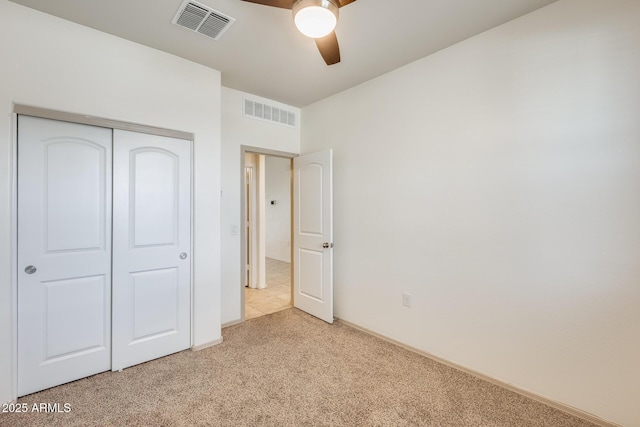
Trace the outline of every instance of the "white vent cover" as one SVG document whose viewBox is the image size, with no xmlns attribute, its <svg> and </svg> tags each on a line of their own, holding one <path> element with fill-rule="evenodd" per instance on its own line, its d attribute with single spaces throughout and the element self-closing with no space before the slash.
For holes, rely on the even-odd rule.
<svg viewBox="0 0 640 427">
<path fill-rule="evenodd" d="M 195 1 L 185 0 L 174 17 L 172 23 L 186 28 L 190 30 L 212 38 L 216 40 L 220 39 L 224 33 L 235 21 L 235 19 L 221 13 Z"/>
<path fill-rule="evenodd" d="M 244 98 L 244 116 L 260 119 L 274 123 L 295 127 L 296 125 L 296 115 L 294 112 L 270 105 L 255 101 L 250 99 Z"/>
</svg>

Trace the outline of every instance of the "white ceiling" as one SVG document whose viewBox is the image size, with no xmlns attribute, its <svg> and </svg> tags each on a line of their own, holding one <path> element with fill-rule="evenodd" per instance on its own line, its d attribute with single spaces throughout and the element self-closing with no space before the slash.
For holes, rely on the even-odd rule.
<svg viewBox="0 0 640 427">
<path fill-rule="evenodd" d="M 200 0 L 198 1 L 237 20 L 218 42 L 170 23 L 183 0 L 11 0 L 17 3 L 182 57 L 221 71 L 223 85 L 298 107 L 302 107 L 380 75 L 556 1 L 552 0 L 359 0 L 340 9 L 340 17 L 336 31 L 339 40 L 342 62 L 328 67 L 322 59 L 312 39 L 308 39 L 295 30 L 290 11 L 237 0 Z"/>
</svg>

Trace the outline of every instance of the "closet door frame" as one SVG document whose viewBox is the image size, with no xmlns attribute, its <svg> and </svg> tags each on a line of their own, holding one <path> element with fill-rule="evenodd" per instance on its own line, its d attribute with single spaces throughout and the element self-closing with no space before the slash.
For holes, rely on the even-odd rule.
<svg viewBox="0 0 640 427">
<path fill-rule="evenodd" d="M 17 202 L 18 194 L 18 175 L 17 171 L 18 159 L 18 116 L 23 115 L 68 122 L 123 130 L 188 140 L 191 146 L 190 153 L 190 217 L 191 254 L 190 262 L 190 349 L 194 344 L 194 306 L 193 277 L 195 253 L 194 248 L 194 154 L 194 134 L 186 132 L 99 117 L 67 112 L 19 104 L 14 104 L 12 119 L 12 154 L 11 158 L 12 172 L 10 189 L 11 193 L 11 240 L 10 245 L 12 269 L 11 273 L 12 305 L 12 376 L 11 380 L 14 398 L 18 396 L 18 275 L 18 206 Z"/>
</svg>

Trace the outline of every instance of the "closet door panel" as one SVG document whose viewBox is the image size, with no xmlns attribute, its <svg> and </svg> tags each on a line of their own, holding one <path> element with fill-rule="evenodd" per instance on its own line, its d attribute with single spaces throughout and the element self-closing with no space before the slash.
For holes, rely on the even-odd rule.
<svg viewBox="0 0 640 427">
<path fill-rule="evenodd" d="M 132 203 L 132 223 L 131 238 L 133 247 L 156 246 L 166 245 L 171 246 L 178 246 L 179 206 L 179 157 L 175 154 L 159 148 L 138 148 L 130 153 L 130 177 L 132 181 L 130 188 Z"/>
<path fill-rule="evenodd" d="M 19 115 L 18 165 L 18 392 L 21 396 L 107 370 L 111 368 L 111 172 L 112 130 L 108 129 Z"/>
<path fill-rule="evenodd" d="M 114 166 L 113 245 L 114 249 L 113 270 L 113 371 L 190 348 L 190 283 L 191 279 L 190 242 L 190 182 L 191 176 L 190 141 L 124 131 L 114 130 Z"/>
</svg>

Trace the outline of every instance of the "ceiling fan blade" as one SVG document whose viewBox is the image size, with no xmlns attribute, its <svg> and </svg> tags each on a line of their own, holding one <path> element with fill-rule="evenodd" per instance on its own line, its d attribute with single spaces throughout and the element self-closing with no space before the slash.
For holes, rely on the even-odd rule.
<svg viewBox="0 0 640 427">
<path fill-rule="evenodd" d="M 339 7 L 343 7 L 357 0 L 337 0 L 335 1 L 339 3 Z"/>
<path fill-rule="evenodd" d="M 242 0 L 242 1 L 259 4 L 263 5 L 287 9 L 292 9 L 295 0 Z"/>
<path fill-rule="evenodd" d="M 338 41 L 335 32 L 331 32 L 328 36 L 321 38 L 315 39 L 316 44 L 321 54 L 327 65 L 332 65 L 340 62 L 340 54 Z"/>
</svg>

